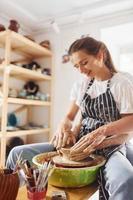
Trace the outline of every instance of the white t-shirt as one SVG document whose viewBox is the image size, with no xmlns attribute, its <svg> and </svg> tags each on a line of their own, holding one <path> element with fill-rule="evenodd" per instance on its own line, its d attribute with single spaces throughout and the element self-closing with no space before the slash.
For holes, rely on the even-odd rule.
<svg viewBox="0 0 133 200">
<path fill-rule="evenodd" d="M 118 109 L 121 114 L 132 113 L 133 113 L 133 77 L 131 74 L 123 72 L 117 72 L 111 79 L 110 85 L 110 89 L 114 98 L 115 101 Z M 89 81 L 90 83 L 90 78 L 86 77 L 87 78 L 83 78 L 83 80 L 79 81 L 74 84 L 72 89 L 70 98 L 71 100 L 75 100 L 77 105 L 80 106 L 81 104 L 82 99 L 87 88 Z M 91 98 L 95 98 L 106 91 L 107 87 L 107 84 L 108 80 L 102 81 L 94 80 L 93 84 L 91 86 L 87 92 L 91 97 Z"/>
</svg>

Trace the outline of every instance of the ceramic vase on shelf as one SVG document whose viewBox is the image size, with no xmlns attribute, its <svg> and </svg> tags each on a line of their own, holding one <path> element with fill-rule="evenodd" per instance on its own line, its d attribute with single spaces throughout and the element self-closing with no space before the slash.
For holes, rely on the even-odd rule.
<svg viewBox="0 0 133 200">
<path fill-rule="evenodd" d="M 5 29 L 4 25 L 0 24 L 0 32 L 3 31 L 5 31 Z"/>
<path fill-rule="evenodd" d="M 18 32 L 18 30 L 20 27 L 19 23 L 15 20 L 11 19 L 13 20 L 10 20 L 10 24 L 8 28 L 9 29 L 13 31 Z"/>
</svg>

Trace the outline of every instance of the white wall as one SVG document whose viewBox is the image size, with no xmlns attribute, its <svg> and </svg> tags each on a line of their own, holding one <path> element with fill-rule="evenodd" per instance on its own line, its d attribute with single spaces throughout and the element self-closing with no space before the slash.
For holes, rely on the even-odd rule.
<svg viewBox="0 0 133 200">
<path fill-rule="evenodd" d="M 126 72 L 133 73 L 132 64 L 133 45 L 133 36 L 132 38 L 133 32 L 133 22 L 131 23 L 126 23 L 118 25 L 111 27 L 103 28 L 101 31 L 101 38 L 106 44 L 111 52 L 112 56 L 115 61 L 116 66 L 117 70 L 128 71 Z"/>
<path fill-rule="evenodd" d="M 131 22 L 133 21 L 133 14 L 132 12 L 130 13 L 122 13 L 121 15 L 117 16 L 117 15 L 104 18 L 98 18 L 94 20 L 91 20 L 82 24 L 78 24 L 61 27 L 61 33 L 57 35 L 53 32 L 38 35 L 36 38 L 39 40 L 50 39 L 52 45 L 53 55 L 54 78 L 53 93 L 53 108 L 52 112 L 53 122 L 53 132 L 54 132 L 57 126 L 57 125 L 64 115 L 66 111 L 67 107 L 69 103 L 69 96 L 72 85 L 74 81 L 80 78 L 80 75 L 74 71 L 73 67 L 72 67 L 71 63 L 63 64 L 61 62 L 61 58 L 65 51 L 74 40 L 79 38 L 81 35 L 85 34 L 89 34 L 93 37 L 100 39 L 101 37 L 101 32 L 100 34 L 101 29 L 111 26 L 113 26 L 126 23 Z M 118 65 L 117 55 L 115 59 L 115 53 L 114 55 L 115 63 L 117 63 Z"/>
</svg>

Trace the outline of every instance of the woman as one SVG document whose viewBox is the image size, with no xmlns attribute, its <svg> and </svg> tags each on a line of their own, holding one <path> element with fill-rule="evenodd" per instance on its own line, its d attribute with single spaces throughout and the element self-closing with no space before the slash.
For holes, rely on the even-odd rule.
<svg viewBox="0 0 133 200">
<path fill-rule="evenodd" d="M 86 37 L 75 41 L 70 47 L 69 52 L 72 61 L 75 67 L 82 73 L 86 75 L 87 79 L 84 80 L 73 99 L 67 114 L 59 126 L 56 133 L 53 138 L 52 142 L 56 148 L 60 148 L 70 142 L 76 143 L 71 149 L 71 158 L 75 160 L 80 160 L 87 157 L 92 152 L 106 156 L 107 160 L 105 167 L 101 169 L 99 178 L 101 191 L 100 195 L 101 199 L 118 200 L 132 199 L 133 175 L 133 160 L 132 155 L 133 151 L 132 147 L 125 143 L 131 135 L 131 131 L 133 128 L 132 122 L 133 118 L 133 93 L 132 95 L 133 85 L 132 77 L 128 74 L 121 73 L 116 71 L 112 62 L 111 57 L 107 48 L 103 43 L 90 37 Z M 18 155 L 23 148 L 23 157 L 32 157 L 38 153 L 49 151 L 54 149 L 53 145 L 45 144 L 34 144 L 32 145 L 26 145 L 21 147 L 17 147 L 12 150 L 7 161 L 7 166 L 14 168 L 16 157 L 16 152 Z M 79 109 L 82 115 L 81 122 L 72 132 L 72 123 Z"/>
<path fill-rule="evenodd" d="M 75 67 L 82 73 L 86 74 L 88 80 L 83 82 L 81 89 L 79 89 L 77 96 L 71 107 L 70 111 L 67 115 L 63 123 L 64 123 L 60 132 L 60 138 L 58 133 L 53 140 L 54 144 L 60 149 L 62 142 L 69 141 L 66 139 L 70 138 L 70 131 L 71 125 L 69 120 L 73 120 L 78 109 L 80 107 L 82 115 L 81 125 L 78 127 L 78 131 L 74 132 L 75 137 L 79 140 L 71 149 L 71 158 L 74 160 L 80 160 L 87 157 L 91 153 L 93 152 L 104 155 L 107 159 L 105 166 L 101 169 L 99 178 L 100 186 L 100 198 L 103 199 L 117 200 L 132 199 L 133 191 L 132 193 L 133 181 L 133 147 L 125 142 L 131 135 L 133 115 L 133 96 L 132 92 L 133 86 L 133 78 L 128 74 L 116 72 L 109 52 L 106 46 L 101 42 L 89 37 L 75 41 L 70 47 L 69 52 L 72 61 Z"/>
<path fill-rule="evenodd" d="M 95 151 L 95 153 L 104 155 L 107 159 L 105 167 L 100 171 L 101 199 L 119 200 L 132 199 L 133 175 L 133 155 L 127 156 L 129 153 L 129 145 L 124 143 L 131 135 L 133 115 L 133 96 L 132 92 L 133 86 L 133 79 L 127 74 L 121 73 L 116 71 L 112 62 L 111 57 L 107 48 L 102 42 L 97 41 L 93 38 L 87 37 L 76 41 L 70 46 L 69 52 L 72 61 L 74 65 L 80 72 L 85 74 L 91 78 L 85 91 L 79 91 L 79 100 L 77 104 L 80 106 L 82 114 L 82 121 L 80 131 L 78 137 L 79 141 L 71 148 L 71 159 L 78 160 L 85 158 L 91 153 Z"/>
</svg>

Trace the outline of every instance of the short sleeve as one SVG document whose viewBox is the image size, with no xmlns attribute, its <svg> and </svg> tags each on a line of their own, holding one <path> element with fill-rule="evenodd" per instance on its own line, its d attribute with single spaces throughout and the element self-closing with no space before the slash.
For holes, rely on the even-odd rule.
<svg viewBox="0 0 133 200">
<path fill-rule="evenodd" d="M 70 100 L 74 100 L 73 101 L 75 100 L 76 103 L 79 107 L 81 103 L 81 101 L 85 92 L 87 88 L 87 86 L 91 79 L 87 77 L 83 77 L 81 80 L 74 83 L 70 94 Z"/>
<path fill-rule="evenodd" d="M 122 75 L 121 79 L 117 83 L 114 88 L 114 97 L 116 101 L 120 114 L 129 114 L 133 113 L 133 76 L 129 74 L 124 74 L 126 75 Z"/>
<path fill-rule="evenodd" d="M 73 101 L 75 100 L 76 101 L 78 97 L 80 88 L 81 88 L 81 83 L 82 82 L 78 81 L 74 83 L 71 90 L 70 95 L 70 100 Z"/>
</svg>

